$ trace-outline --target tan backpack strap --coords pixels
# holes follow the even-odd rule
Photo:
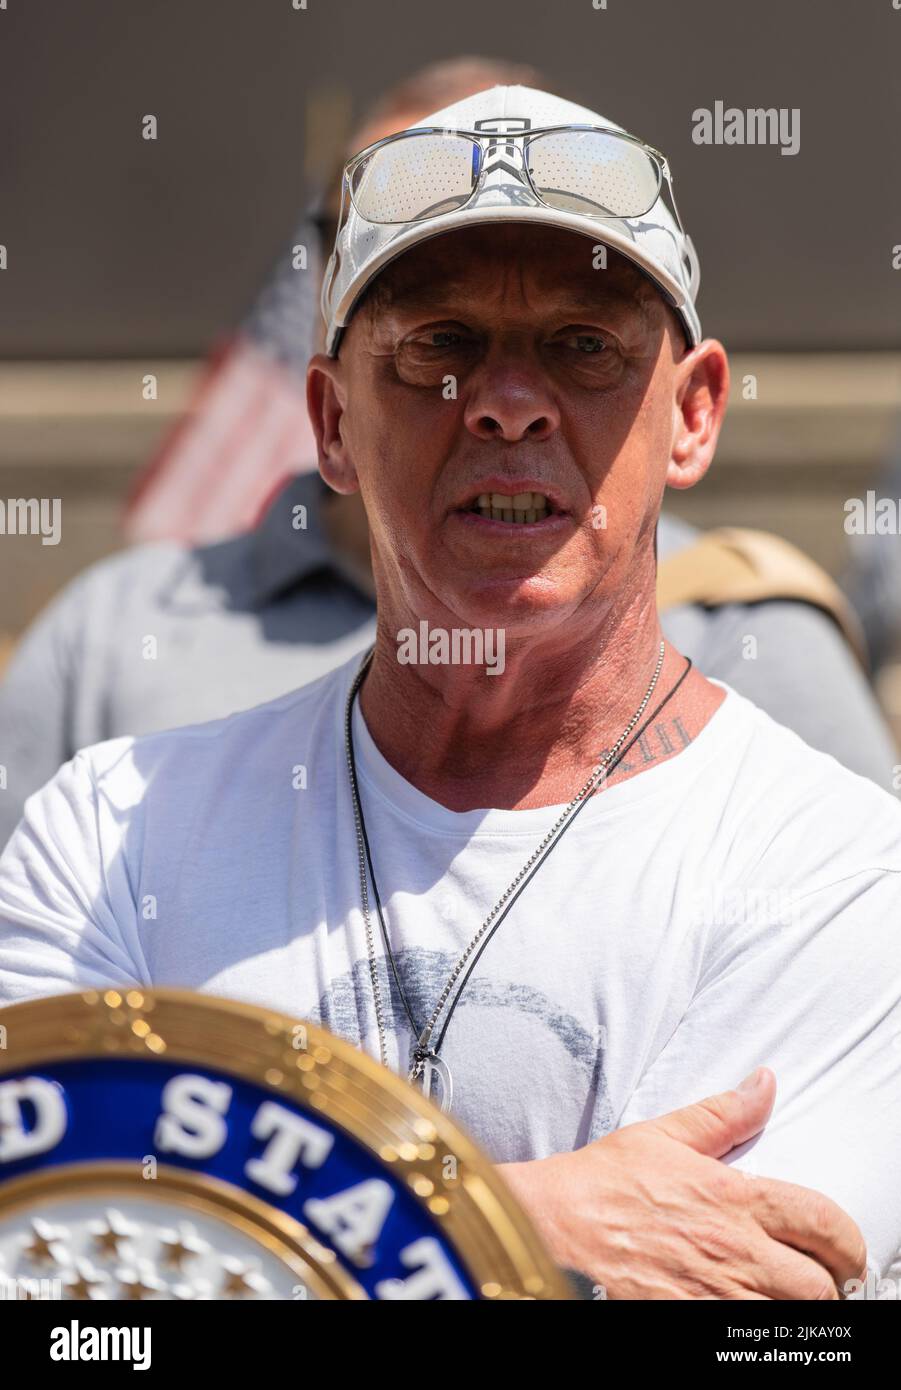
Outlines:
[[[799,549],[776,535],[743,528],[720,528],[706,533],[694,544],[662,560],[658,566],[657,593],[659,611],[683,604],[695,603],[714,607],[732,603],[753,603],[775,599],[806,602],[830,614],[866,670],[868,663],[862,626],[845,596],[826,572]]]

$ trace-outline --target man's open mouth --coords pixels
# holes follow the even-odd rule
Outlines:
[[[487,519],[515,524],[533,523],[545,520],[548,516],[556,514],[557,510],[545,494],[537,492],[526,492],[511,494],[494,492],[481,494],[464,510],[475,513]]]

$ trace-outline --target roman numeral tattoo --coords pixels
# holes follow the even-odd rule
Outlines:
[[[659,721],[643,733],[631,747],[626,757],[616,765],[615,771],[622,773],[640,769],[680,751],[692,742],[692,737],[685,728],[680,717]],[[599,762],[609,750],[603,750],[597,756]]]

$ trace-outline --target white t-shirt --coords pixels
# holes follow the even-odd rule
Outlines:
[[[884,1274],[901,1244],[901,806],[877,786],[842,769],[728,688],[726,698],[698,737],[678,754],[593,797],[485,948],[454,1015],[442,1050],[454,1078],[454,1115],[498,1162],[571,1150],[623,1124],[657,1115],[735,1085],[760,1063],[774,1068],[780,1090],[766,1132],[735,1157],[743,1168],[822,1190],[862,1226],[874,1266]],[[118,738],[83,751],[33,798],[0,863],[0,1003],[91,986],[175,985],[253,1002],[317,1021],[379,1055],[342,730],[345,698],[356,659],[298,692],[220,721],[140,738]],[[392,946],[417,1021],[426,1020],[460,952],[556,818],[560,808],[451,812],[422,794],[383,760],[355,705],[355,739],[361,794]],[[412,1038],[386,967],[374,918],[391,1066],[406,1071]]]

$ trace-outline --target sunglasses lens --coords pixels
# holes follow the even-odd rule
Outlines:
[[[358,213],[370,223],[389,223],[413,221],[453,211],[463,205],[472,194],[478,175],[480,155],[479,146],[467,137],[451,134],[429,134],[407,136],[381,147],[355,168],[351,183],[351,195]]]
[[[591,214],[595,216],[636,217],[647,213],[656,201],[660,185],[660,172],[656,163],[641,146],[612,134],[593,131],[564,131],[536,137],[528,145],[528,166],[536,189],[546,203],[562,210]]]

